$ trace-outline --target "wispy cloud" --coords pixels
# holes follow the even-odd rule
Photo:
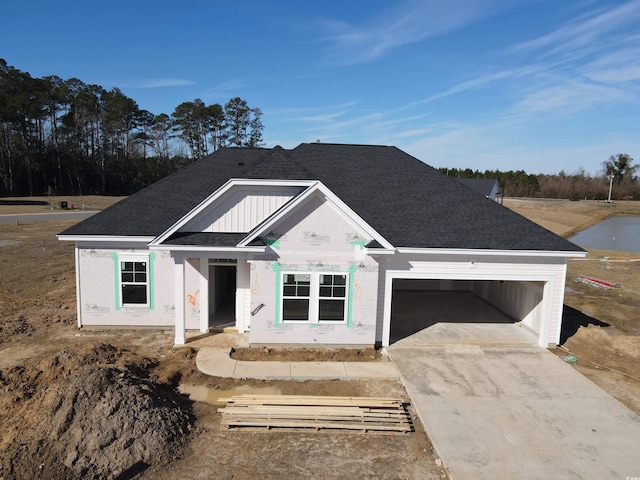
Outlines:
[[[154,79],[149,79],[141,82],[136,88],[159,88],[172,87],[192,85],[196,83],[190,80],[173,78],[158,78]]]
[[[614,35],[624,27],[636,23],[640,20],[640,0],[633,0],[611,9],[599,9],[584,15],[543,36],[511,46],[508,50],[513,53],[524,52],[542,52],[547,56],[567,52],[576,52],[576,50],[585,49],[585,53],[593,52],[594,48],[601,48],[610,43],[612,39],[610,35]]]
[[[612,102],[621,102],[633,98],[625,90],[610,86],[580,81],[562,82],[558,80],[557,84],[535,90],[528,94],[514,106],[514,117],[553,112],[560,115],[567,115],[586,110],[599,105],[608,104]]]
[[[322,40],[328,44],[328,57],[331,63],[346,65],[362,63],[374,60],[401,46],[418,42],[428,38],[451,32],[490,16],[503,9],[508,8],[509,2],[498,0],[432,0],[428,2],[420,0],[410,0],[373,18],[366,19],[360,24],[353,24],[333,19],[324,20],[323,26],[326,33]]]
[[[605,83],[620,83],[640,79],[640,45],[636,36],[636,45],[631,48],[626,48],[603,56],[585,65],[581,69],[581,73],[585,76],[594,81]]]

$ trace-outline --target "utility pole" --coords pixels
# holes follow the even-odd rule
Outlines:
[[[611,174],[609,177],[610,182],[608,198],[607,202],[610,203],[611,203],[612,185],[613,180],[615,176],[614,174]]]

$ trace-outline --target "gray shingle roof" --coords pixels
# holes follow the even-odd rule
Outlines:
[[[497,181],[496,179],[469,178],[468,178],[456,178],[461,183],[483,195],[488,196],[492,193]]]
[[[300,144],[293,150],[275,149],[240,149],[224,148],[178,171],[105,210],[64,231],[61,235],[111,235],[158,236],[231,178],[298,180],[320,180],[395,247],[558,251],[583,251],[579,247],[486,198],[479,198],[477,193],[395,147],[381,146],[325,144]]]

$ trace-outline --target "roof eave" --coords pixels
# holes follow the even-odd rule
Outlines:
[[[503,250],[481,249],[465,249],[431,248],[421,248],[399,247],[395,250],[400,254],[425,255],[463,255],[486,256],[510,256],[543,257],[572,258],[581,258],[586,256],[587,251],[558,251],[536,250]]]
[[[58,234],[56,239],[63,241],[88,242],[116,242],[139,243],[148,244],[157,237],[151,236],[136,236],[114,235],[68,235]]]

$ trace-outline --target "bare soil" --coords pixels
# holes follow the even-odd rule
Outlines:
[[[197,372],[192,348],[172,350],[173,333],[150,329],[111,329],[79,330],[76,325],[74,259],[72,243],[58,241],[55,235],[75,222],[57,220],[42,223],[0,224],[0,409],[0,479],[109,478],[167,479],[171,478],[218,479],[322,478],[433,479],[447,478],[417,417],[410,407],[416,431],[405,436],[332,433],[260,433],[220,431],[220,416],[215,405],[192,401],[176,392],[180,383],[227,390],[243,385],[276,387],[284,394],[365,396],[391,396],[409,400],[399,381],[343,381],[271,382],[210,377]],[[302,359],[300,350],[289,354],[294,361]]]
[[[325,381],[285,382],[243,381],[205,376],[195,369],[195,352],[189,348],[172,350],[172,332],[128,329],[78,330],[76,326],[73,244],[57,241],[55,234],[70,226],[74,221],[0,225],[0,423],[0,479],[27,478],[139,478],[150,479],[189,478],[402,478],[425,479],[446,478],[446,473],[438,466],[429,440],[414,414],[416,433],[398,436],[339,434],[228,432],[220,429],[220,418],[214,405],[191,401],[175,392],[180,382],[227,391],[241,385],[276,386],[283,394],[370,396],[395,396],[408,400],[402,385],[396,381]],[[575,368],[640,415],[640,261],[640,255],[592,250],[585,259],[569,261],[562,348],[554,350],[561,358],[572,352],[577,358]],[[504,204],[559,234],[568,235],[613,214],[640,214],[640,204],[507,199]],[[254,352],[241,359],[296,360],[349,360],[332,351],[306,353],[302,350],[272,349]],[[26,213],[50,210],[49,204],[26,204],[15,198],[14,204],[0,206],[0,213]],[[571,280],[582,274],[621,284],[616,290],[602,290]],[[90,208],[103,208],[117,199],[88,197],[63,200]],[[349,352],[361,361],[370,354]]]
[[[366,348],[362,349],[356,348],[288,348],[248,347],[246,348],[234,348],[231,353],[231,358],[242,361],[307,361],[316,362],[321,361],[344,362],[357,362],[383,360],[387,359],[381,355],[379,350],[372,348]]]
[[[588,249],[586,259],[572,259],[568,261],[563,322],[562,345],[553,351],[562,358],[572,354],[577,357],[575,368],[640,416],[640,253]],[[623,201],[610,204],[599,201],[580,201],[533,199],[506,199],[504,205],[560,235],[568,236],[613,215],[629,215],[640,216],[640,202]],[[581,275],[592,277],[618,284],[619,288],[612,290],[603,290],[574,280]]]

